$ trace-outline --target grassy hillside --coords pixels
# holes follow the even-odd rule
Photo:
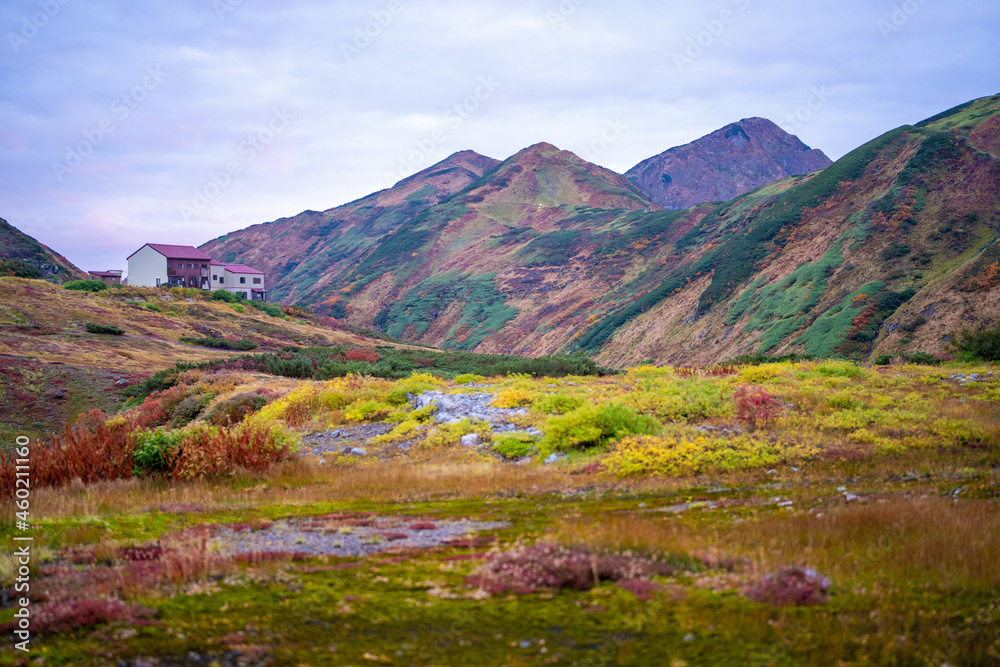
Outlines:
[[[0,278],[0,356],[3,360],[0,387],[0,431],[5,439],[9,434],[39,434],[59,428],[64,421],[93,408],[111,409],[121,397],[117,390],[135,384],[153,372],[180,362],[197,362],[230,357],[237,353],[183,342],[181,338],[222,340],[234,344],[244,340],[264,351],[297,344],[370,346],[387,343],[319,325],[316,317],[300,313],[289,316],[278,310],[279,318],[245,306],[209,300],[198,290],[125,287],[96,293],[73,291],[40,280]],[[123,334],[91,333],[87,324],[117,328]]]
[[[12,226],[6,220],[0,219],[0,276],[11,276],[41,278],[59,283],[71,280],[85,278],[86,274],[63,257],[41,243]]]
[[[995,614],[1000,536],[996,502],[1000,494],[997,374],[988,366],[861,368],[849,362],[805,362],[697,369],[641,367],[613,376],[441,378],[419,373],[398,381],[353,376],[322,382],[284,380],[221,366],[188,371],[129,412],[84,418],[52,448],[34,448],[31,504],[33,637],[49,663],[99,664],[115,660],[181,665],[196,653],[203,662],[269,661],[275,664],[573,664],[667,665],[992,664],[1000,654],[1000,626]],[[487,392],[494,406],[525,410],[514,418],[522,434],[498,433],[477,419],[442,425],[406,397],[426,391],[442,392],[438,405]],[[18,575],[17,559],[0,555],[0,585],[10,586]],[[14,503],[2,503],[0,538],[14,537]],[[10,495],[13,465],[0,459],[0,492]],[[0,608],[0,626],[8,630],[16,612]],[[0,664],[20,664],[9,650]],[[75,464],[82,454],[92,462],[85,470]]]

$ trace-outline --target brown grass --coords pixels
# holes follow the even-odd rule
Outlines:
[[[611,550],[628,549],[667,554],[694,555],[712,563],[746,560],[757,572],[771,572],[790,564],[812,567],[838,581],[915,580],[947,587],[1000,587],[1000,515],[990,501],[955,501],[938,498],[893,498],[885,502],[837,507],[824,512],[786,514],[774,513],[740,523],[715,523],[711,530],[691,519],[649,514],[604,515],[600,523],[578,517],[559,521],[552,533],[563,544],[586,544]]]

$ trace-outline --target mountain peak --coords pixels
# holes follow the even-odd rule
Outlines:
[[[521,150],[498,166],[484,182],[477,183],[465,199],[470,203],[513,204],[540,206],[587,206],[592,208],[611,209],[647,210],[655,207],[642,193],[623,176],[605,168],[589,162],[569,151],[563,150],[547,142],[539,142]]]
[[[626,173],[626,177],[656,203],[668,209],[684,209],[704,202],[727,200],[766,184],[789,176],[812,172],[829,166],[831,162],[822,151],[811,149],[800,140],[766,118],[750,117],[727,125],[691,143],[676,147],[641,162]]]

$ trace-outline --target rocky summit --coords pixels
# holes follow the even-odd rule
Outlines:
[[[656,204],[668,210],[684,209],[709,201],[725,201],[769,183],[791,176],[809,173],[829,166],[832,162],[821,150],[813,149],[769,120],[755,117],[730,124],[686,145],[675,147],[641,162],[627,172],[625,176]]]

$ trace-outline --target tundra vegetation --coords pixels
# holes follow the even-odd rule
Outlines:
[[[456,352],[344,346],[297,347],[176,366],[132,385],[123,410],[86,413],[32,452],[33,618],[37,654],[49,664],[102,664],[154,659],[224,664],[761,664],[988,664],[1000,660],[1000,420],[1000,372],[987,361],[951,361],[931,367],[892,359],[871,368],[842,360],[752,358],[704,368],[641,366],[611,373],[578,356],[524,360]],[[489,423],[466,419],[443,425],[411,399],[426,391],[491,395],[493,407],[513,410],[514,432],[494,433]],[[369,555],[320,555],[301,546],[312,533],[334,541],[389,520],[402,527],[371,536]],[[392,545],[457,518],[504,523],[498,528],[428,547]],[[8,457],[0,465],[5,540],[13,533],[13,469]],[[266,536],[267,545],[250,553],[227,552],[222,535]],[[316,451],[313,433],[369,434],[345,447]],[[16,561],[3,555],[0,576],[9,587],[17,573]],[[982,347],[974,336],[959,340],[971,357]],[[0,664],[30,664],[8,650]],[[12,622],[14,609],[0,609],[0,624]]]

